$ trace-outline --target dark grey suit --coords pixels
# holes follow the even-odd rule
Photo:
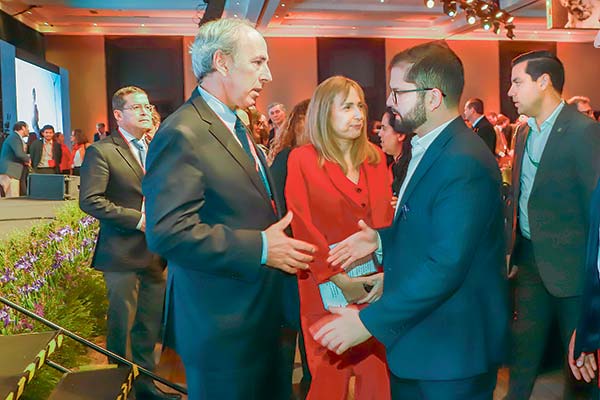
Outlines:
[[[14,179],[20,179],[24,168],[24,164],[30,160],[29,156],[24,150],[23,141],[19,134],[13,131],[5,140],[0,151],[0,175],[7,175]]]
[[[43,173],[45,169],[39,169],[38,166],[42,158],[43,146],[45,141],[43,138],[39,140],[36,140],[30,145],[29,150],[34,171],[38,173]],[[52,147],[52,159],[56,165],[51,168],[51,173],[60,173],[60,164],[62,157],[62,151],[61,147],[59,143],[53,140]]]
[[[475,133],[484,141],[486,145],[495,156],[496,140],[496,134],[494,128],[487,118],[484,115],[472,128]]]
[[[529,129],[519,129],[516,139],[511,198],[513,210],[511,264],[519,267],[515,283],[516,291],[515,305],[517,317],[513,324],[513,358],[508,399],[528,399],[537,374],[550,323],[557,316],[565,349],[576,326],[585,267],[586,241],[589,225],[589,208],[591,196],[600,175],[600,125],[581,114],[572,106],[565,106],[558,115],[540,159],[528,204],[528,212],[531,240],[521,237],[518,216],[521,171]],[[573,398],[572,385],[565,385],[565,399]]]
[[[92,263],[95,269],[103,271],[109,298],[107,341],[108,349],[137,363],[150,370],[155,368],[153,353],[155,344],[158,340],[164,299],[165,282],[163,274],[166,262],[148,250],[144,233],[136,228],[140,220],[143,199],[141,184],[144,173],[140,165],[131,152],[124,138],[118,133],[104,140],[95,143],[86,150],[86,155],[81,169],[80,208],[100,221],[100,229]]]
[[[283,272],[261,265],[262,243],[260,232],[280,218],[280,201],[274,189],[276,212],[254,165],[234,136],[195,90],[191,98],[163,122],[150,147],[143,189],[146,199],[148,222],[147,236],[150,247],[169,261],[169,271],[166,308],[168,342],[178,351],[184,362],[190,399],[288,399],[278,387],[280,370],[276,368],[282,319],[281,295]],[[259,154],[272,190],[274,185],[259,150]]]

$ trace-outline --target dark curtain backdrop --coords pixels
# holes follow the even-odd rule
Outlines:
[[[158,37],[154,36],[134,37],[115,37],[107,36],[105,40],[107,97],[109,114],[112,116],[111,98],[114,93],[121,87],[132,85],[140,87],[148,93],[150,102],[156,106],[163,119],[177,109],[184,101],[183,60],[183,46],[182,37]],[[114,118],[108,118],[111,132],[117,128]]]

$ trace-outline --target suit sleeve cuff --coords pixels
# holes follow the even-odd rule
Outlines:
[[[268,247],[267,237],[265,232],[263,231],[261,231],[262,245],[262,251],[261,260],[261,264],[265,265],[267,261]]]
[[[382,264],[383,257],[383,253],[381,237],[380,236],[378,231],[377,233],[377,243],[378,247],[375,251],[375,256],[379,264]]]

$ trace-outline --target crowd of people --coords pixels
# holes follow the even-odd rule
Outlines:
[[[28,124],[19,121],[1,148],[0,171],[5,192],[10,194],[25,168],[40,173],[81,173],[80,208],[101,222],[92,266],[103,272],[108,294],[107,349],[155,371],[154,345],[161,340],[161,320],[164,346],[176,350],[184,363],[189,399],[290,399],[296,342],[302,355],[304,396],[310,400],[346,399],[352,387],[354,399],[448,399],[465,400],[492,399],[499,366],[508,365],[510,374],[507,400],[529,399],[540,367],[552,320],[557,318],[564,350],[568,354],[563,399],[590,398],[594,389],[575,380],[593,381],[597,370],[595,353],[600,346],[600,266],[598,241],[600,217],[600,127],[586,97],[563,100],[564,68],[557,56],[543,50],[522,54],[512,61],[510,96],[521,116],[514,124],[503,114],[487,113],[479,97],[460,102],[464,84],[463,61],[443,42],[429,42],[402,51],[391,59],[388,106],[374,132],[368,133],[366,96],[358,83],[344,76],[331,76],[316,87],[311,98],[297,103],[289,113],[282,103],[271,103],[265,116],[256,109],[256,98],[271,79],[266,42],[248,22],[226,18],[202,24],[190,51],[198,85],[190,99],[162,123],[145,90],[128,85],[113,94],[112,109],[118,128],[111,134],[99,123],[91,146],[81,130],[75,130],[71,155],[51,126],[42,128],[43,140],[27,144]],[[145,376],[134,384],[137,399],[178,399],[180,395],[164,392]]]

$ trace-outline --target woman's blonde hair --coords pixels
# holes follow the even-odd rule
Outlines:
[[[353,167],[357,167],[365,160],[372,164],[380,162],[380,156],[376,149],[368,142],[366,125],[367,112],[363,90],[357,82],[343,76],[333,76],[322,82],[316,89],[310,101],[306,118],[306,128],[311,142],[317,150],[321,163],[326,160],[339,164],[343,171],[347,173],[347,166],[342,152],[335,139],[335,134],[331,122],[332,107],[337,96],[341,95],[345,101],[352,88],[356,90],[363,105],[363,124],[360,136],[353,141],[350,151],[350,159]]]

